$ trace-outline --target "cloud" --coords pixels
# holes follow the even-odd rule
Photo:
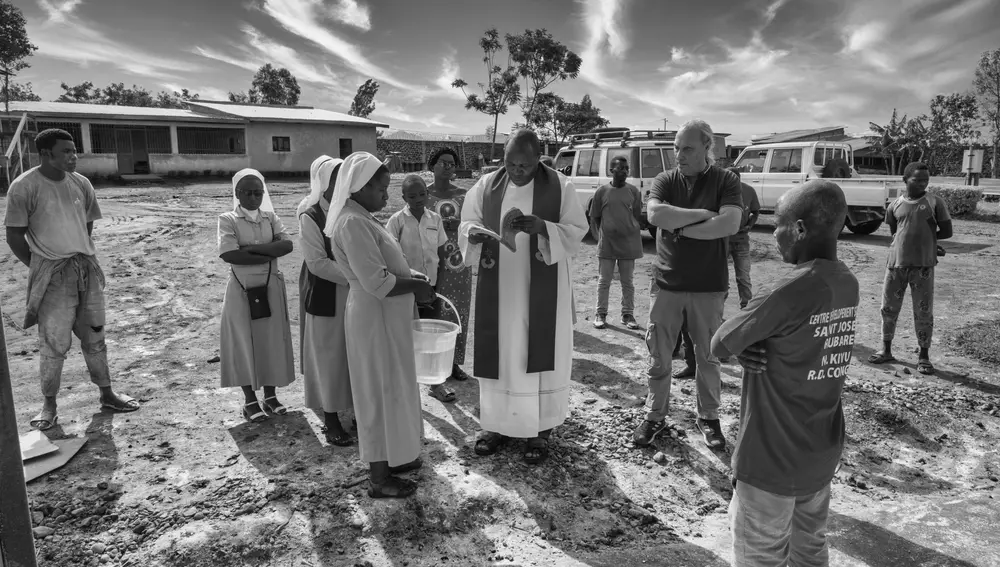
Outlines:
[[[773,22],[776,16],[778,11],[788,0],[776,0],[766,8],[764,14],[764,23],[761,29],[765,28]]]
[[[347,25],[355,27],[370,32],[371,26],[370,11],[368,7],[360,4],[355,0],[339,0],[335,5],[330,8],[330,13],[333,18]]]
[[[422,89],[397,78],[389,72],[368,59],[362,52],[359,46],[344,39],[331,32],[326,25],[321,22],[319,16],[322,5],[321,0],[263,0],[262,10],[288,31],[317,45],[327,52],[339,58],[360,75],[372,77],[378,80],[400,88],[418,91]]]
[[[450,124],[446,123],[444,114],[435,114],[428,117],[416,117],[408,113],[402,107],[392,104],[376,102],[376,108],[373,113],[373,117],[379,117],[390,120],[395,120],[415,124],[423,124],[427,126],[438,128],[451,128]]]
[[[181,92],[183,88],[187,88],[191,94],[199,94],[199,100],[208,101],[224,101],[228,100],[228,91],[210,86],[203,86],[192,88],[189,86],[186,87],[176,83],[160,83],[168,92]]]
[[[80,0],[64,0],[58,4],[50,0],[38,0],[39,5],[47,15],[49,22],[65,22],[67,17],[72,14],[76,7],[83,2]]]
[[[579,0],[583,7],[582,17],[586,35],[586,44],[581,54],[582,62],[580,76],[597,86],[607,86],[609,82],[602,64],[605,52],[613,58],[622,58],[629,48],[625,35],[628,31],[621,22],[624,4],[624,0]]]
[[[135,75],[165,79],[178,79],[179,75],[202,71],[201,67],[188,61],[153,54],[138,47],[115,40],[113,34],[78,16],[70,22],[65,18],[79,2],[70,0],[56,7],[45,0],[40,0],[40,4],[49,16],[49,20],[39,23],[29,20],[28,24],[30,39],[39,47],[38,54],[83,65],[98,63],[110,64]]]
[[[877,21],[870,21],[859,25],[847,27],[844,31],[844,48],[842,53],[849,56],[857,55],[873,66],[885,71],[895,71],[895,66],[888,52],[885,43],[888,27],[886,23]]]
[[[242,59],[225,54],[210,48],[196,46],[193,50],[193,52],[203,57],[226,63],[238,67],[255,72],[260,66],[256,60]]]
[[[465,97],[460,90],[451,86],[454,80],[460,77],[460,69],[456,59],[457,54],[457,50],[451,49],[448,55],[443,57],[441,63],[441,70],[439,75],[435,81],[435,85],[440,89],[441,93],[453,98],[465,100]]]

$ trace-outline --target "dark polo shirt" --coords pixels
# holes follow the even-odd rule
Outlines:
[[[654,263],[656,282],[662,290],[689,292],[727,292],[729,284],[727,254],[727,237],[711,240],[702,240],[683,237],[676,239],[673,234],[660,229],[657,240],[657,256]],[[690,191],[682,174],[676,169],[659,174],[653,182],[649,197],[670,205],[687,209],[704,209],[716,212],[729,205],[743,209],[740,179],[734,173],[716,166],[711,166],[699,176]]]

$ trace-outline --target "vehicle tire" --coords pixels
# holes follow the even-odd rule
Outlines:
[[[657,237],[657,231],[658,231],[657,227],[653,226],[648,226],[647,230],[649,234],[652,238],[655,241]]]
[[[878,219],[857,224],[857,225],[852,224],[848,221],[846,224],[847,227],[852,233],[860,235],[869,235],[875,233],[881,226],[884,220]]]
[[[823,169],[822,174],[822,178],[850,178],[851,176],[849,163],[842,159],[834,159],[827,162]]]

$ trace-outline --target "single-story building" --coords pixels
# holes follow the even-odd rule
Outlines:
[[[355,116],[304,106],[295,107],[207,101],[189,101],[186,109],[174,109],[49,102],[10,102],[10,113],[0,112],[0,151],[7,150],[14,132],[22,122],[22,146],[26,148],[26,165],[30,167],[39,163],[32,141],[37,132],[49,128],[61,128],[73,134],[79,154],[77,171],[89,177],[111,177],[127,174],[194,175],[228,173],[250,166],[267,174],[306,174],[312,161],[320,154],[345,157],[354,151],[376,152],[376,129],[388,125]]]
[[[864,136],[849,136],[844,126],[830,126],[821,128],[796,130],[778,133],[752,136],[750,142],[754,144],[812,141],[834,141],[848,143],[853,149],[855,169],[860,172],[871,173],[881,172],[885,167],[885,157],[877,152],[873,151],[872,144],[869,138]],[[743,146],[736,151],[736,155],[747,146]]]

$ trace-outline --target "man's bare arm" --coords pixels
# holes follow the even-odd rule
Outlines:
[[[679,228],[705,221],[714,217],[716,213],[703,209],[686,209],[667,204],[655,198],[650,198],[647,203],[647,215],[649,223],[660,228],[672,232]]]
[[[9,246],[13,254],[24,264],[30,267],[31,259],[31,255],[30,248],[27,242],[26,237],[27,227],[7,227],[6,232],[6,238]]]
[[[726,206],[716,215],[705,221],[690,227],[684,228],[682,235],[688,238],[704,240],[713,240],[730,236],[737,233],[742,219],[742,210],[734,206]]]
[[[92,237],[92,233],[94,225],[93,221],[87,223],[87,227],[88,235]]]

